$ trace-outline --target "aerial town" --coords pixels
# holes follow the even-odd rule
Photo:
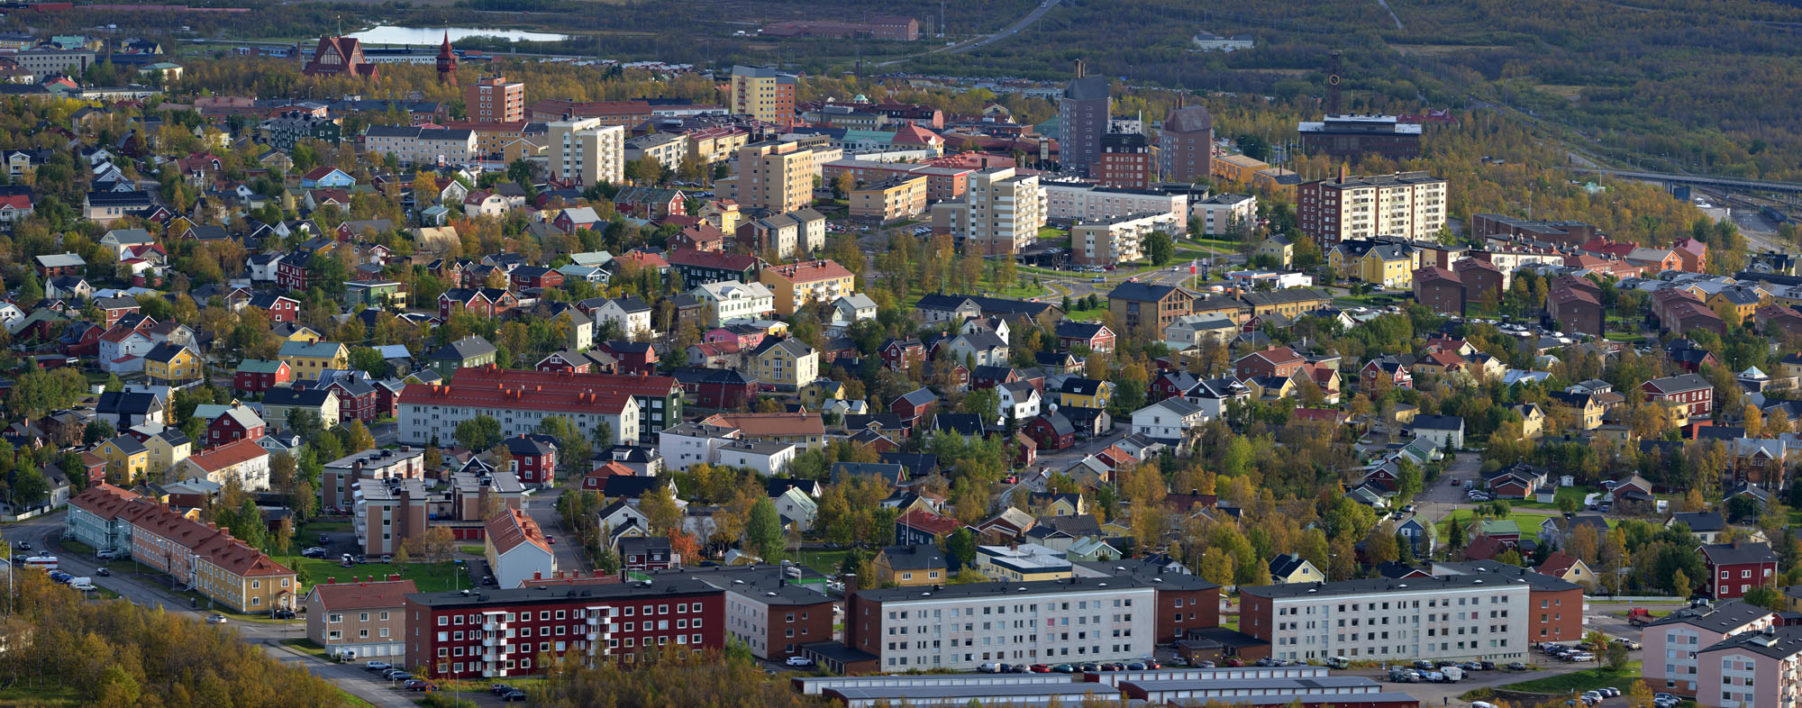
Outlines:
[[[1301,98],[1152,88],[1067,60],[1049,80],[808,71],[770,62],[715,65],[506,54],[435,42],[383,47],[348,34],[191,47],[110,25],[84,34],[0,34],[0,529],[10,561],[0,634],[0,705],[753,705],[836,706],[1769,707],[1802,705],[1802,484],[1787,476],[1802,460],[1802,287],[1792,209],[1802,183],[1610,170],[1535,142],[1526,113],[1395,103],[1340,76],[1360,70],[1336,52],[1317,56],[1323,88]],[[767,23],[768,39],[933,43],[936,20],[864,15]],[[1198,33],[1195,56],[1256,56],[1260,37]],[[5,9],[59,28],[50,2]],[[175,643],[188,657],[138,663]]]

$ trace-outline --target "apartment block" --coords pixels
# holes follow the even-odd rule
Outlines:
[[[374,449],[352,454],[324,464],[321,482],[322,508],[350,508],[353,504],[353,496],[358,480],[369,479],[424,479],[424,455],[423,451],[403,447],[399,449]]]
[[[174,584],[191,588],[233,611],[251,613],[297,607],[299,584],[295,573],[212,523],[203,523],[166,506],[123,489],[100,482],[70,500],[67,527],[72,537],[85,543],[94,542],[95,549],[129,550],[134,561],[173,577]]]
[[[730,111],[735,114],[746,115],[763,122],[787,126],[794,121],[795,109],[795,97],[798,80],[796,75],[761,67],[734,66],[731,73],[730,92]]]
[[[453,440],[457,424],[484,414],[501,422],[503,436],[535,433],[544,417],[564,416],[589,436],[604,425],[610,427],[614,444],[630,444],[640,439],[642,410],[635,396],[623,390],[610,375],[514,371],[499,372],[489,368],[462,369],[451,384],[408,386],[399,399],[399,441],[405,444],[446,444]],[[623,377],[637,379],[665,377]],[[679,397],[681,389],[672,383]],[[483,376],[484,371],[498,372]]]
[[[920,215],[926,211],[929,179],[924,174],[904,177],[897,177],[855,188],[850,195],[850,217],[889,221]]]
[[[1769,610],[1730,599],[1719,604],[1680,609],[1647,625],[1642,632],[1644,651],[1641,672],[1642,680],[1654,690],[1702,699],[1720,697],[1719,664],[1706,670],[1717,676],[1713,683],[1703,683],[1702,652],[1733,636],[1762,631],[1778,624],[1778,616]]]
[[[1148,186],[1154,167],[1151,145],[1146,136],[1139,133],[1110,133],[1102,136],[1099,155],[1093,173],[1103,187],[1127,189],[1143,189]]]
[[[400,163],[408,165],[457,165],[470,163],[478,157],[476,137],[473,131],[467,129],[425,128],[414,126],[370,126],[363,135],[363,147],[366,152],[377,156],[393,154]]]
[[[1190,194],[1180,191],[1111,188],[1098,186],[1094,181],[1060,179],[1056,180],[1041,180],[1040,185],[1045,194],[1046,218],[1050,220],[1104,219],[1155,212],[1168,213],[1186,224],[1191,212]]]
[[[502,75],[480,78],[464,89],[467,117],[470,121],[488,123],[512,123],[526,120],[523,82],[508,82]]]
[[[1100,156],[1102,136],[1106,134],[1109,126],[1111,107],[1110,86],[1106,76],[1086,76],[1079,62],[1076,77],[1067,85],[1058,102],[1060,133],[1059,145],[1062,170],[1082,176],[1089,176]]]
[[[1400,579],[1376,579],[1242,588],[1243,605],[1240,631],[1271,643],[1271,658],[1304,661],[1344,657],[1352,660],[1405,661],[1421,658],[1442,659],[1511,660],[1526,656],[1531,642],[1529,632],[1532,586],[1528,577],[1483,573]]]
[[[348,661],[404,656],[405,646],[404,597],[417,592],[414,580],[400,580],[393,576],[386,580],[360,579],[352,575],[340,584],[335,576],[326,578],[310,590],[305,601],[307,637],[333,655]]]
[[[1018,175],[1014,168],[996,168],[981,171],[970,175],[965,201],[938,204],[933,210],[933,227],[935,232],[952,233],[962,248],[984,255],[1014,254],[1036,242],[1038,230],[1046,224],[1046,196],[1037,176]]]
[[[730,183],[732,197],[742,209],[762,209],[774,213],[787,213],[809,206],[812,202],[813,177],[816,173],[814,149],[799,143],[766,141],[739,148],[737,155],[737,173]]]
[[[1144,238],[1155,231],[1177,236],[1187,228],[1178,220],[1165,212],[1132,215],[1100,220],[1079,220],[1072,227],[1071,232],[1074,263],[1082,265],[1110,265],[1138,261],[1143,257],[1142,244]]]
[[[395,554],[403,544],[413,539],[423,539],[430,514],[430,498],[422,479],[390,478],[386,479],[358,479],[353,484],[351,505],[354,530],[363,553],[372,557]]]
[[[1191,217],[1202,219],[1202,235],[1214,236],[1231,234],[1242,231],[1247,233],[1256,223],[1258,215],[1258,205],[1255,197],[1238,194],[1217,194],[1207,198],[1193,201],[1190,210]]]
[[[775,311],[783,315],[791,315],[810,302],[830,303],[841,296],[855,292],[855,276],[848,270],[832,260],[820,259],[763,268],[759,275],[759,281],[768,287],[773,296]]]
[[[552,121],[548,123],[548,162],[552,179],[585,186],[602,183],[619,184],[624,181],[625,128],[617,125],[605,125],[600,117]]]
[[[1304,183],[1298,187],[1298,220],[1303,232],[1326,245],[1344,240],[1391,236],[1418,241],[1435,241],[1447,217],[1447,182],[1423,172],[1407,172],[1390,175],[1352,177],[1343,175],[1334,179]]]
[[[1079,577],[1033,582],[992,582],[922,588],[918,587],[855,591],[849,595],[845,613],[845,645],[876,656],[883,672],[938,669],[971,670],[986,662],[1031,663],[1063,663],[1118,660],[1150,656],[1154,645],[1168,640],[1159,623],[1171,619],[1162,604],[1218,602],[1218,587],[1189,576],[1150,576],[1089,568]]]
[[[1211,177],[1213,135],[1211,114],[1202,106],[1183,106],[1179,104],[1166,115],[1159,137],[1159,150],[1158,157],[1163,179],[1174,182],[1193,182]]]
[[[725,647],[725,591],[692,578],[667,581],[572,585],[552,584],[513,589],[408,594],[405,599],[407,666],[424,666],[432,677],[452,679],[488,679],[534,675],[546,668],[538,662],[544,654],[564,654],[572,651],[591,660],[630,663],[648,650],[705,652]]]

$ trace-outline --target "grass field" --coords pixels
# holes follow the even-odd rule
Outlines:
[[[390,563],[367,563],[344,567],[336,559],[317,559],[297,557],[280,559],[283,563],[292,563],[291,567],[306,574],[308,585],[324,583],[329,578],[335,578],[337,582],[349,582],[351,576],[384,579],[391,574],[398,574],[404,579],[413,579],[421,592],[447,591],[469,586],[469,581],[459,565],[452,563],[427,564],[423,563],[396,564]]]
[[[1520,511],[1511,509],[1511,513],[1505,518],[1513,521],[1519,526],[1522,537],[1537,539],[1540,527],[1545,520],[1559,514],[1539,511]],[[1440,539],[1448,538],[1450,524],[1454,522],[1468,524],[1474,517],[1474,512],[1470,510],[1457,510],[1439,523]]]
[[[1640,662],[1630,662],[1621,670],[1615,671],[1604,668],[1590,669],[1507,685],[1500,688],[1507,690],[1562,696],[1605,687],[1623,688],[1639,678]]]
[[[840,565],[848,552],[843,550],[835,551],[799,551],[799,560],[803,566],[828,575],[836,575]]]
[[[279,639],[280,644],[322,660],[329,660],[325,649],[310,639],[303,638]]]

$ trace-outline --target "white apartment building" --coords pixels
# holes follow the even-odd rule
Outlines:
[[[858,591],[848,603],[846,614],[846,644],[879,656],[883,672],[940,669],[971,671],[986,662],[1055,663],[1127,660],[1151,655],[1156,630],[1157,594],[1152,583],[1127,576],[1018,583],[977,583],[930,589],[917,587]]]
[[[1109,219],[1133,214],[1162,213],[1171,215],[1176,221],[1186,224],[1190,213],[1189,195],[1185,193],[1098,187],[1092,181],[1066,180],[1044,180],[1041,185],[1045,194],[1046,215],[1048,219],[1061,221]]]
[[[500,422],[503,437],[537,433],[540,424],[546,417],[559,416],[567,418],[586,434],[591,435],[603,424],[609,425],[613,435],[612,444],[630,445],[638,442],[641,420],[641,410],[637,399],[629,395],[598,397],[582,402],[579,407],[558,405],[541,406],[526,398],[514,397],[507,406],[488,399],[494,396],[477,396],[465,391],[451,391],[451,386],[442,386],[444,394],[432,393],[399,403],[399,429],[397,441],[406,444],[425,445],[435,440],[444,445],[455,440],[455,428],[463,421],[485,414]]]
[[[1190,213],[1192,218],[1201,220],[1204,235],[1212,236],[1230,234],[1236,229],[1247,229],[1254,224],[1258,214],[1256,198],[1248,195],[1228,194],[1220,194],[1192,202]]]
[[[604,182],[618,185],[624,181],[625,131],[623,126],[601,124],[601,118],[596,117],[587,119],[554,121],[548,123],[548,161],[551,177],[558,180],[571,181],[581,185],[592,185]]]
[[[715,327],[725,324],[766,318],[775,311],[773,293],[762,282],[744,283],[733,279],[699,286],[689,292],[702,301],[708,324]]]
[[[742,439],[742,434],[735,428],[708,425],[692,422],[685,422],[659,431],[658,453],[663,457],[666,468],[680,471],[696,464],[717,464],[720,458],[719,451],[722,447]]]
[[[933,227],[935,231],[953,233],[961,245],[983,255],[1012,254],[1034,244],[1039,229],[1046,224],[1046,194],[1037,176],[1018,175],[1013,168],[995,168],[972,173],[968,179],[964,201],[940,203],[933,208]]]
[[[1394,236],[1417,241],[1436,240],[1447,216],[1447,182],[1423,172],[1408,172],[1391,175],[1352,177],[1347,176],[1303,184],[1298,187],[1298,226],[1307,234],[1327,244],[1349,239]]]
[[[1134,262],[1144,258],[1142,245],[1144,238],[1154,232],[1162,232],[1175,238],[1184,233],[1187,226],[1179,219],[1167,212],[1133,214],[1097,220],[1077,220],[1071,230],[1074,263],[1081,265],[1109,265]]]
[[[454,165],[471,163],[477,158],[477,138],[473,131],[466,129],[424,128],[413,126],[370,126],[364,136],[364,151],[375,156],[393,154],[400,163],[408,165],[441,164]]]
[[[1308,583],[1242,588],[1243,606],[1240,631],[1271,642],[1271,658],[1302,661],[1343,657],[1353,660],[1473,659],[1497,661],[1525,656],[1529,649],[1530,597],[1532,588],[1527,579],[1494,574],[1472,574],[1427,578],[1355,580],[1321,584]]]

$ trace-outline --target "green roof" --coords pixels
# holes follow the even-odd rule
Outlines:
[[[1520,528],[1514,520],[1508,519],[1500,520],[1487,520],[1478,524],[1482,535],[1520,535]]]
[[[241,362],[237,370],[241,372],[261,374],[272,374],[277,373],[283,362],[276,360],[246,359]]]

